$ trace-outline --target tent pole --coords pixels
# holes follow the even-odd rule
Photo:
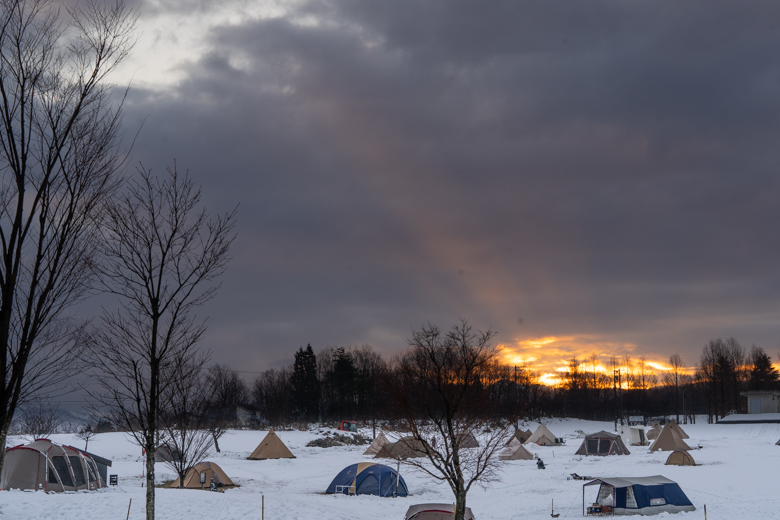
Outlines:
[[[585,515],[585,508],[584,504],[585,496],[585,489],[584,491],[585,485],[583,485],[582,490],[582,513],[584,517]]]
[[[612,495],[613,499],[612,514],[613,518],[615,516],[616,496],[616,487],[612,485],[613,489]]]
[[[397,472],[395,490],[393,497],[397,497],[400,475],[400,459],[397,463]]]

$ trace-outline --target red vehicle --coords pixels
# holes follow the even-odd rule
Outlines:
[[[343,431],[356,432],[358,431],[356,422],[352,421],[342,420],[339,427],[339,430]]]

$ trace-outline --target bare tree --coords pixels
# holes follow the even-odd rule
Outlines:
[[[186,378],[174,377],[163,398],[167,404],[161,412],[160,425],[160,445],[166,445],[179,456],[166,460],[166,464],[179,475],[179,487],[183,488],[187,470],[209,454],[212,434],[207,428],[208,400],[204,378],[200,370],[189,370],[190,376]]]
[[[234,370],[230,369],[228,365],[215,364],[209,368],[205,382],[209,390],[209,397],[207,401],[208,415],[205,427],[211,434],[215,449],[219,453],[221,453],[218,442],[230,426],[236,425],[236,406],[240,404],[247,404],[249,400],[249,390],[240,375]]]
[[[22,409],[21,418],[21,433],[31,442],[41,438],[47,438],[58,431],[62,423],[59,413],[59,407],[47,400],[41,399],[37,399],[34,401],[30,402]]]
[[[424,459],[414,458],[404,459],[404,463],[418,468],[439,480],[447,482],[455,497],[455,520],[463,520],[468,492],[474,483],[491,481],[495,477],[497,466],[496,450],[501,448],[515,417],[504,417],[501,425],[485,430],[487,419],[497,420],[495,404],[490,398],[489,387],[495,382],[490,380],[498,353],[490,343],[495,334],[492,330],[477,333],[463,320],[446,334],[436,326],[428,325],[414,331],[410,342],[411,350],[396,360],[393,372],[386,381],[397,406],[402,421],[413,437],[414,449],[425,455]],[[464,449],[461,445],[475,435],[480,435],[480,448]]]
[[[107,291],[119,297],[119,309],[103,312],[102,325],[91,342],[91,359],[97,369],[96,377],[102,389],[91,394],[98,403],[112,408],[124,428],[128,428],[146,453],[146,518],[154,519],[154,458],[165,396],[178,384],[196,374],[207,360],[205,356],[196,361],[197,344],[206,330],[205,322],[196,318],[193,311],[214,296],[219,286],[216,279],[224,270],[229,259],[229,249],[234,237],[235,211],[211,220],[203,210],[198,209],[201,193],[187,176],[180,176],[174,167],[162,181],[143,167],[116,204],[106,206],[105,235],[102,242],[103,251],[108,260],[98,267],[101,281]]]
[[[49,392],[71,375],[72,349],[79,344],[77,333],[83,328],[67,318],[66,310],[86,296],[94,280],[89,266],[94,262],[96,235],[101,203],[114,191],[125,158],[118,148],[122,105],[111,107],[108,75],[126,58],[132,47],[136,15],[120,2],[112,6],[93,1],[63,14],[52,0],[3,0],[0,4],[0,222],[0,371],[4,378],[0,391],[0,445],[4,445],[14,412],[29,396]],[[0,469],[4,459],[4,450],[0,450]]]
[[[90,440],[98,434],[98,433],[92,424],[81,425],[77,431],[75,435],[78,439],[85,441],[85,446],[84,451],[88,451],[88,444]]]
[[[683,360],[679,354],[673,354],[669,360],[670,369],[664,373],[664,383],[673,390],[674,396],[674,409],[677,423],[680,423],[680,388],[683,382],[684,370]]]

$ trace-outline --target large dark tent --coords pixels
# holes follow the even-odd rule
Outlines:
[[[692,511],[696,509],[676,482],[659,475],[647,477],[624,477],[598,478],[583,485],[583,516],[586,512],[585,507],[585,487],[599,485],[599,491],[597,499],[593,506],[587,509],[588,514],[641,515],[659,514],[664,512],[673,513],[685,511]]]
[[[382,464],[372,463],[361,463],[351,465],[343,469],[333,480],[327,488],[326,493],[335,494],[374,495],[383,497],[402,496],[408,496],[408,491],[404,479],[398,475],[395,469]]]
[[[605,431],[601,431],[586,436],[582,444],[575,454],[580,455],[597,455],[601,456],[614,455],[626,455],[630,454],[624,443],[619,435],[610,433]]]
[[[54,443],[47,439],[38,439],[29,444],[7,449],[0,479],[0,489],[40,490],[50,492],[93,490],[105,487],[106,483],[101,477],[94,460],[88,453],[73,447]]]

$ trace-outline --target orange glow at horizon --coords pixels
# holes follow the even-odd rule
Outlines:
[[[667,362],[659,360],[656,356],[642,358],[636,351],[637,345],[626,343],[616,343],[585,335],[580,336],[553,336],[516,340],[510,344],[499,344],[498,348],[505,362],[515,365],[526,366],[539,374],[539,383],[550,386],[559,386],[564,382],[565,374],[569,369],[570,361],[575,357],[579,362],[579,371],[592,374],[596,373],[610,375],[612,371],[611,358],[617,358],[618,362],[617,368],[625,376],[628,372],[638,374],[643,361],[645,374],[651,377],[655,376],[659,381],[665,372],[674,370]],[[681,372],[685,374],[691,374],[693,369],[689,367],[682,367]],[[624,381],[620,386],[627,388],[628,383]]]

